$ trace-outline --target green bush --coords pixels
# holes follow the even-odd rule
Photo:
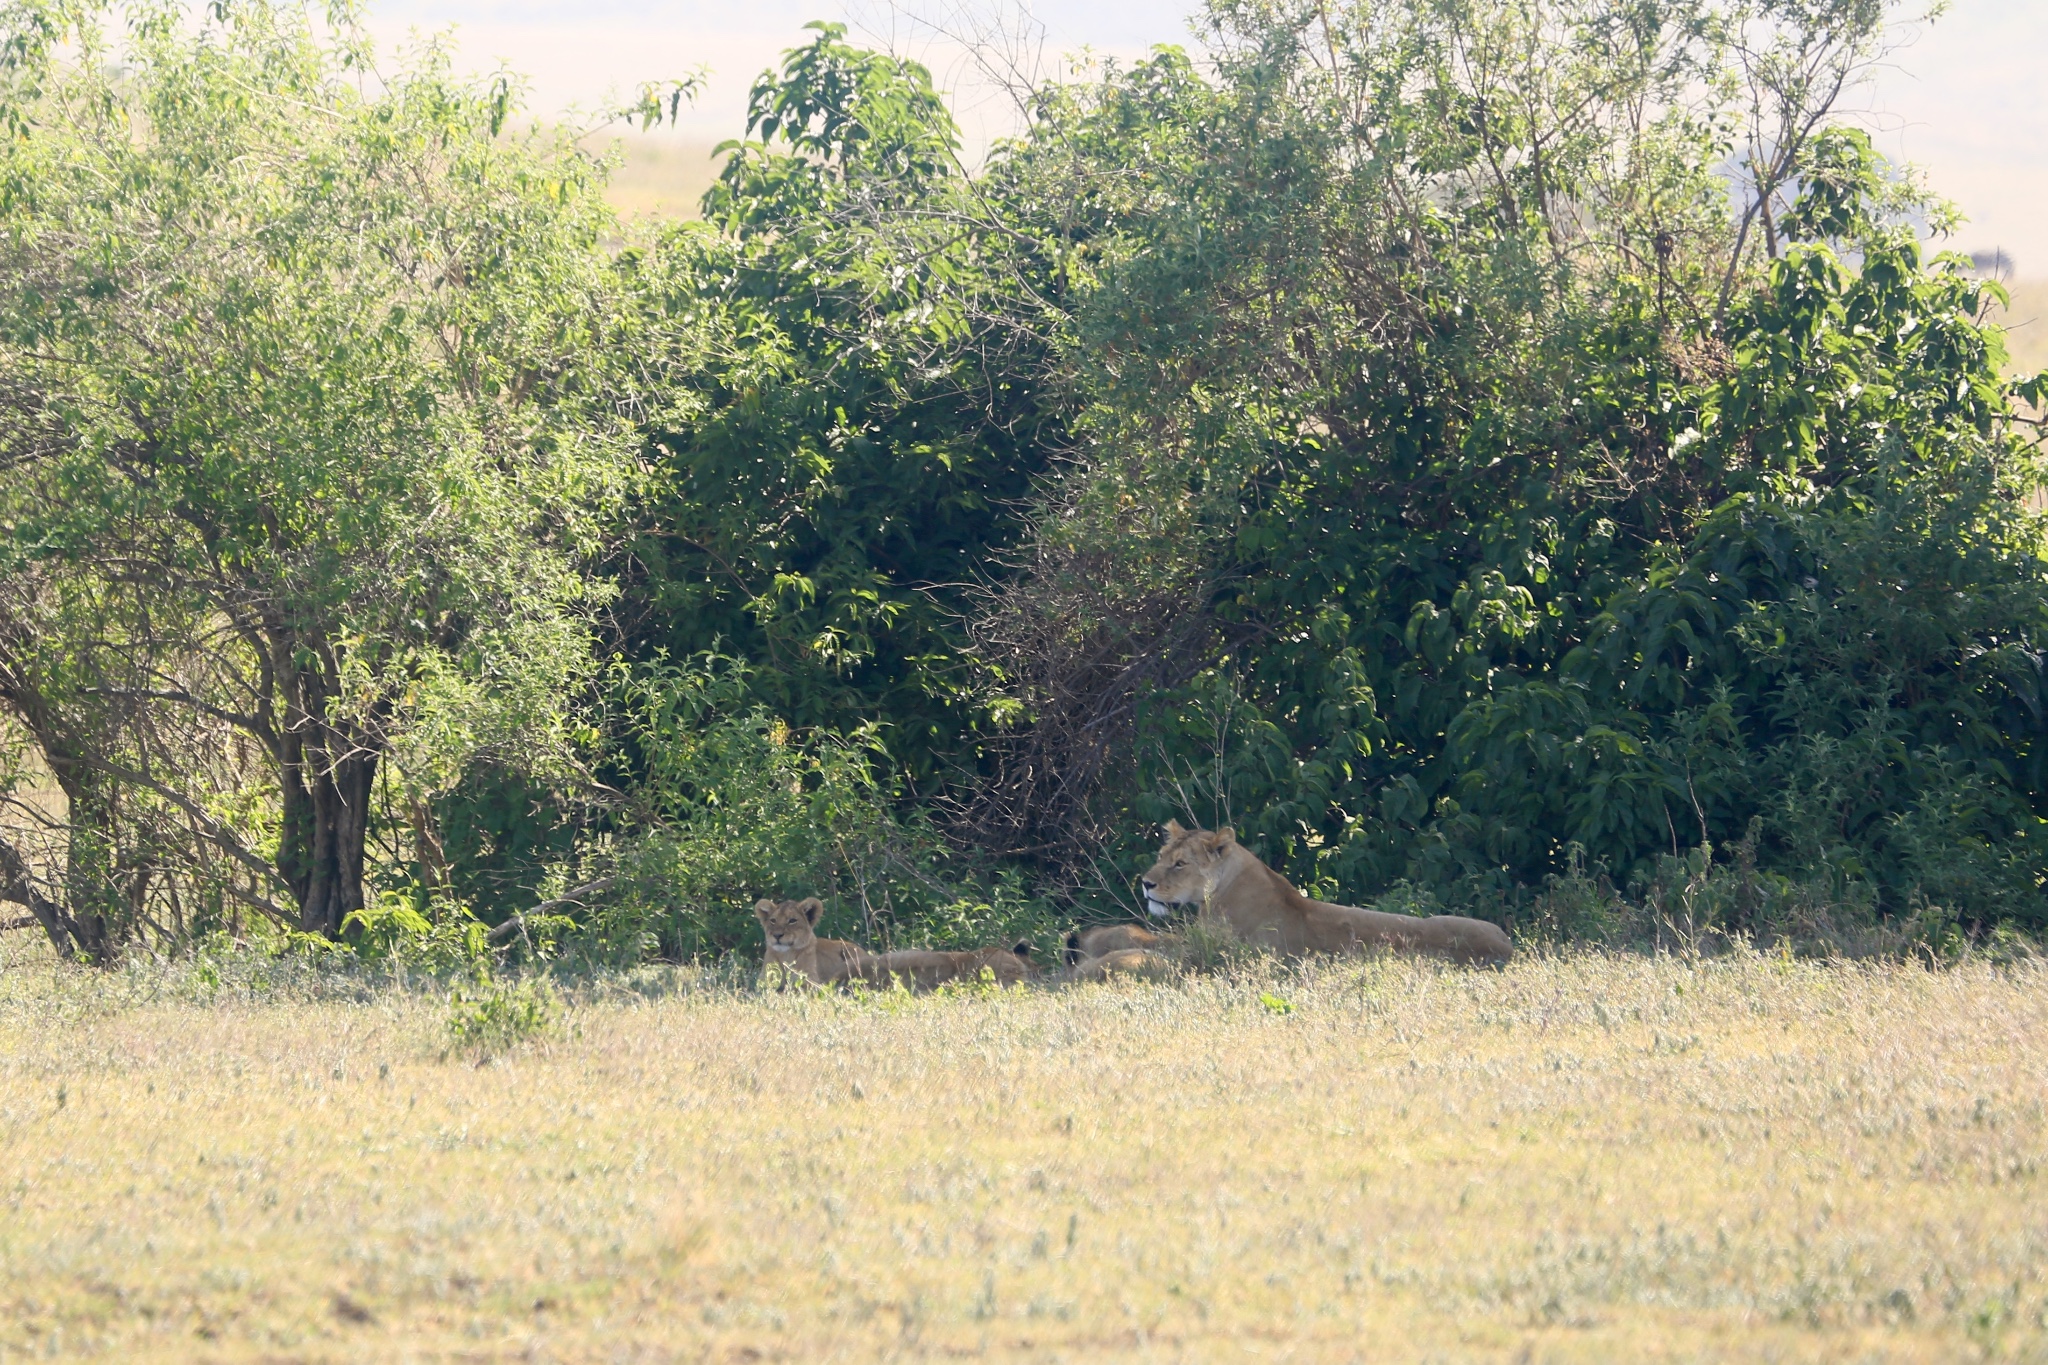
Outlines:
[[[677,961],[759,946],[755,899],[819,896],[829,907],[819,932],[875,945],[979,946],[1006,937],[1038,937],[1048,949],[1056,938],[1045,906],[1030,896],[1018,875],[992,869],[947,844],[889,776],[895,771],[871,725],[850,732],[795,730],[756,703],[745,663],[708,654],[686,662],[622,668],[614,695],[629,757],[618,773],[627,800],[606,837],[589,842],[584,865],[556,875],[558,883],[612,876],[617,884],[578,916],[564,942],[592,961],[628,961],[654,955]]]
[[[1743,846],[1771,895],[1715,909],[1737,930],[1829,917],[1913,924],[2048,926],[2048,566],[2034,496],[2041,474],[1985,311],[1997,292],[1956,257],[1926,257],[1900,214],[1914,194],[1855,131],[1827,126],[1784,150],[1785,184],[1763,208],[1719,175],[1751,110],[1705,117],[1669,83],[1735,59],[1673,7],[1566,4],[1551,35],[1525,32],[1526,6],[1216,4],[1214,76],[1171,51],[1049,101],[1050,126],[997,168],[1020,215],[1084,222],[1060,336],[1085,452],[1046,493],[1035,558],[1005,592],[1001,638],[1029,640],[993,683],[1021,720],[1020,765],[1056,771],[1035,789],[1087,796],[1020,816],[1048,844],[1064,829],[1097,830],[1125,869],[1144,865],[1165,818],[1226,824],[1312,894],[1362,904],[1405,882],[1451,910],[1595,931],[1609,911],[1545,890],[1577,859],[1637,895],[1693,885],[1672,864]],[[1849,62],[1876,31],[1848,12],[1807,16],[1803,41]],[[1512,120],[1485,115],[1503,89],[1580,95]],[[1655,117],[1541,126],[1640,99]]]
[[[545,977],[523,976],[507,980],[480,969],[472,976],[459,982],[450,990],[447,1032],[453,1046],[483,1062],[550,1033],[556,1025],[561,1011],[560,997]]]
[[[343,925],[343,940],[365,962],[404,967],[440,977],[471,970],[489,961],[488,929],[463,903],[444,900],[434,902],[424,914],[409,893],[385,890],[370,904],[348,916]]]
[[[265,0],[193,14],[152,2],[117,44],[114,8],[32,3],[0,10],[0,170],[11,250],[0,269],[0,795],[51,778],[64,792],[62,829],[0,840],[0,874],[66,958],[231,939],[345,944],[359,960],[451,978],[515,957],[599,964],[754,952],[756,897],[820,895],[828,933],[884,945],[1056,944],[1062,917],[1121,918],[1165,818],[1225,825],[1316,897],[1510,921],[1531,935],[1704,950],[1741,934],[1839,949],[1986,941],[2048,928],[2048,593],[2039,451],[2019,406],[2048,399],[2048,380],[2005,381],[1993,286],[1916,238],[1953,220],[1829,109],[1883,47],[1884,6],[1684,0],[1211,0],[1204,61],[1170,47],[1038,90],[1028,126],[972,170],[929,73],[825,26],[760,81],[701,221],[645,233],[614,221],[577,133],[513,128],[513,85],[456,78],[439,48],[366,88],[361,31]],[[480,1022],[534,1013],[486,991],[457,1011]]]

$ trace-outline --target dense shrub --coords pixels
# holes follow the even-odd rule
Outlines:
[[[625,648],[642,659],[719,650],[753,662],[746,684],[777,715],[796,726],[870,730],[921,795],[933,794],[974,728],[962,618],[973,592],[1024,525],[1024,504],[1046,459],[1047,415],[1036,402],[1040,337],[990,305],[1001,260],[959,160],[954,124],[923,67],[850,46],[840,25],[813,25],[820,33],[754,87],[747,128],[705,201],[707,221],[679,226],[623,263],[651,316],[694,318],[684,334],[708,336],[676,398],[647,430],[651,484],[616,562]]]
[[[831,931],[879,944],[1054,940],[1061,919],[1129,914],[1128,879],[1166,817],[1230,825],[1301,885],[1329,898],[1511,918],[1531,934],[1700,946],[1743,931],[1857,950],[2048,926],[2041,475],[2019,408],[2048,386],[2004,380],[1990,286],[1917,240],[1951,218],[1830,112],[1885,47],[1883,4],[1710,0],[1211,0],[1206,61],[1167,47],[1033,91],[1028,126],[972,169],[928,73],[825,26],[759,82],[701,222],[642,232],[603,208],[602,167],[566,133],[518,132],[512,83],[459,81],[432,45],[379,85],[360,34],[284,4],[134,7],[130,67],[107,62],[110,11],[26,0],[0,9],[0,194],[12,249],[0,277],[0,895],[28,906],[59,950],[110,963],[128,946],[311,935],[405,967],[472,976],[505,951],[602,963],[752,950],[756,896],[821,894]],[[525,1029],[541,1007],[503,994],[456,1002],[478,1029]],[[13,798],[53,776],[63,803]]]
[[[578,867],[557,870],[555,884],[609,882],[584,911],[554,932],[568,950],[592,960],[689,959],[758,943],[753,900],[820,895],[829,907],[819,932],[879,944],[977,945],[1000,936],[1045,933],[1046,907],[1026,896],[1017,878],[951,848],[893,782],[893,767],[872,728],[796,730],[761,706],[746,664],[712,655],[685,662],[622,667],[614,695],[628,755],[622,804],[599,835],[585,840]]]
[[[1720,179],[1726,122],[1687,81],[1746,10],[1621,10],[1589,2],[1557,33],[1527,31],[1517,6],[1218,6],[1215,78],[1171,53],[1055,100],[1045,135],[1003,166],[1022,211],[1050,204],[1075,221],[1075,306],[1059,331],[1086,455],[1049,494],[1028,570],[1010,583],[992,638],[1019,643],[1002,686],[1021,721],[1009,761],[1036,780],[995,789],[988,826],[1024,846],[1067,838],[1066,864],[1106,845],[1136,863],[1162,818],[1230,821],[1302,884],[1357,902],[1399,882],[1474,913],[1517,915],[1576,857],[1625,886],[1650,886],[1691,849],[1743,847],[1757,868],[1845,912],[2043,922],[2043,581],[2035,451],[2017,436],[1986,286],[1954,258],[1925,259],[1896,213],[1911,195],[1852,130],[1817,132],[1783,162],[1787,181],[1746,200]],[[1873,37],[1835,16],[1846,70]]]

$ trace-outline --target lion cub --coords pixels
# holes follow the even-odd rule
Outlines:
[[[815,926],[824,908],[820,899],[813,897],[798,901],[757,900],[755,911],[765,934],[764,968],[799,975],[819,985],[840,984],[855,979],[871,981],[887,979],[876,974],[877,958],[854,943],[816,937]]]
[[[1180,968],[1166,952],[1168,937],[1135,924],[1097,925],[1073,931],[1065,941],[1066,980],[1076,982],[1126,977],[1154,980],[1170,979],[1180,974]]]
[[[796,901],[757,900],[755,910],[764,931],[764,968],[799,975],[819,985],[837,985],[855,981],[883,987],[896,980],[913,989],[927,989],[952,981],[978,982],[985,968],[999,985],[1010,985],[1029,979],[1033,972],[1028,960],[1029,944],[962,952],[906,949],[877,955],[847,941],[817,938],[814,928],[824,909],[818,897]]]
[[[1086,958],[1070,968],[1066,980],[1076,982],[1129,978],[1145,980],[1169,980],[1182,975],[1182,969],[1169,957],[1146,947],[1116,948],[1100,956]]]
[[[1029,942],[1020,942],[1009,948],[989,948],[970,951],[900,950],[881,954],[874,959],[875,972],[883,982],[897,977],[912,989],[927,989],[949,982],[974,982],[980,980],[986,968],[997,985],[1008,986],[1029,980],[1033,975]]]
[[[1066,938],[1064,958],[1065,964],[1070,969],[1077,968],[1086,962],[1126,950],[1159,950],[1165,942],[1164,936],[1137,924],[1095,925],[1076,930]]]

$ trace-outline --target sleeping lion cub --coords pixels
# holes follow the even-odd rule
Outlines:
[[[1160,950],[1165,942],[1164,936],[1137,924],[1108,924],[1078,929],[1069,934],[1065,942],[1064,962],[1069,969],[1077,968],[1089,961],[1127,950]]]
[[[1114,949],[1101,955],[1083,959],[1069,969],[1066,979],[1072,982],[1095,981],[1116,979],[1169,980],[1182,975],[1182,969],[1170,958],[1159,952],[1143,947],[1126,947]]]
[[[996,985],[1009,986],[1029,980],[1034,973],[1029,958],[1029,942],[1020,942],[1009,948],[991,948],[969,951],[901,950],[880,954],[875,959],[877,975],[883,983],[894,977],[913,989],[927,989],[949,982],[972,982],[980,980],[985,968],[992,976]]]
[[[947,982],[980,980],[985,968],[999,985],[1012,985],[1030,978],[1029,944],[962,952],[915,949],[876,954],[847,941],[817,938],[815,928],[824,906],[817,897],[796,901],[758,900],[754,909],[764,931],[764,966],[769,972],[799,975],[818,985],[836,985],[856,981],[882,987],[897,979],[911,989],[927,989]]]
[[[1167,937],[1136,924],[1093,925],[1072,932],[1065,941],[1064,961],[1067,969],[1065,979],[1071,982],[1125,978],[1164,980],[1180,975],[1180,968],[1166,952]]]

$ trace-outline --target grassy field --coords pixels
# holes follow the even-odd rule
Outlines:
[[[2001,321],[2009,328],[2006,339],[2010,355],[2009,368],[2016,373],[2031,373],[2048,368],[2048,281],[2029,280],[2010,283],[2011,306],[2003,312]]]
[[[593,149],[608,149],[615,144],[624,159],[612,176],[606,197],[614,209],[627,218],[682,219],[699,217],[699,200],[715,179],[720,161],[712,155],[712,143],[692,141],[670,134],[629,133],[618,135],[606,134],[592,140]]]
[[[444,996],[277,965],[92,974],[22,959],[25,935],[10,935],[0,989],[0,1359],[355,1360],[1847,1360],[2048,1359],[2047,968],[1828,967],[1753,956],[1702,963],[1612,956],[1530,957],[1497,974],[1382,961],[1149,986],[909,999],[767,997],[659,971],[575,991],[554,1038],[484,1065],[446,1050]]]

